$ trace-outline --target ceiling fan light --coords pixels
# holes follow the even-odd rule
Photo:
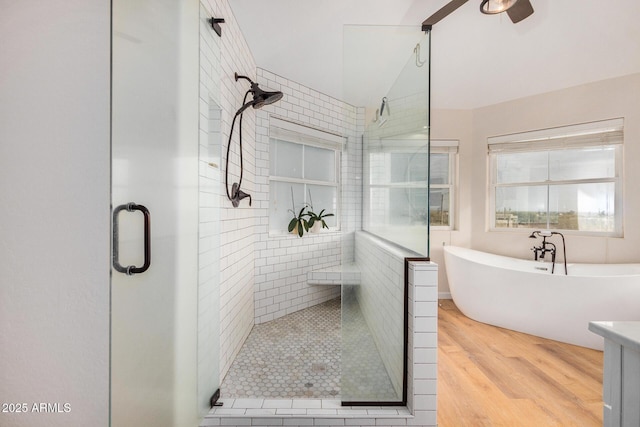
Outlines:
[[[480,11],[485,14],[496,14],[504,12],[511,8],[518,0],[483,0],[480,6]]]

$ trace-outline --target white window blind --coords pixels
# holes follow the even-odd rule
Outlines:
[[[279,139],[295,143],[308,145],[335,150],[341,150],[345,141],[345,137],[327,132],[304,126],[273,117],[270,117],[270,137],[274,139]]]
[[[490,153],[501,152],[517,152],[566,149],[623,144],[623,118],[609,120],[549,129],[492,137],[488,138],[488,149]]]

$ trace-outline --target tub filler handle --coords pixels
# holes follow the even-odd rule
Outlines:
[[[113,219],[112,221],[113,233],[112,264],[114,269],[119,272],[131,275],[147,271],[151,263],[150,246],[150,211],[144,206],[132,202],[115,207],[113,213]],[[119,259],[119,240],[118,217],[119,213],[124,210],[130,212],[139,211],[143,213],[144,221],[144,263],[140,268],[133,265],[125,267],[120,264]]]

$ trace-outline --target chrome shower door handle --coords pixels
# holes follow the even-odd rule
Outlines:
[[[112,264],[114,269],[119,272],[131,275],[145,272],[149,267],[151,262],[150,247],[150,211],[144,206],[132,202],[126,204],[120,205],[114,209],[112,222],[113,232]],[[139,211],[143,213],[144,219],[144,263],[140,268],[133,265],[123,267],[119,262],[118,256],[119,252],[118,225],[118,215],[122,210],[126,210],[128,212]]]

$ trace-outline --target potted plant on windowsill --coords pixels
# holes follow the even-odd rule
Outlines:
[[[335,216],[331,213],[325,213],[325,208],[317,214],[311,210],[305,215],[309,217],[309,220],[307,221],[309,230],[314,233],[318,233],[324,228],[329,229],[324,218]]]
[[[309,218],[308,223],[309,231],[313,233],[317,233],[321,232],[323,228],[329,229],[324,218],[330,217],[335,215],[332,213],[325,213],[326,209],[322,209],[319,213],[315,213],[314,210],[312,197],[310,188],[308,191],[309,205],[307,205],[309,209],[306,214]]]
[[[309,224],[305,218],[308,214],[304,211],[308,208],[305,205],[299,212],[297,217],[294,210],[288,210],[294,215],[290,222],[288,226],[288,231],[291,233],[296,234],[300,237],[302,237],[305,231],[309,231]]]
[[[288,225],[288,229],[289,233],[296,234],[300,237],[302,237],[305,231],[309,231],[309,224],[305,217],[309,215],[304,211],[309,207],[305,203],[296,216],[295,202],[294,199],[293,187],[291,187],[291,194],[292,208],[287,211],[291,212],[293,216]]]

